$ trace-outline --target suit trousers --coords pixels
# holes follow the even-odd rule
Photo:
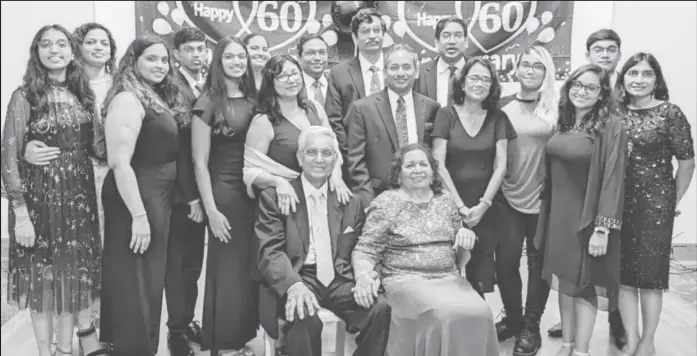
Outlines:
[[[193,321],[196,302],[198,294],[197,283],[202,271],[206,225],[202,223],[197,223],[188,218],[190,210],[188,203],[173,204],[170,226],[170,236],[168,248],[165,288],[166,301],[168,312],[168,318],[167,325],[170,332],[185,332],[189,324]]]
[[[391,310],[383,295],[379,295],[378,299],[368,310],[360,306],[354,300],[352,290],[356,282],[339,275],[328,286],[324,286],[316,277],[316,266],[304,266],[300,272],[303,282],[315,295],[321,307],[331,311],[340,318],[345,321],[349,330],[359,330],[359,334],[356,339],[357,348],[353,356],[383,356],[385,351],[388,339],[391,319]],[[322,343],[321,336],[323,325],[317,314],[310,317],[306,309],[304,319],[299,320],[296,313],[295,320],[284,325],[284,332],[286,336],[286,349],[288,356],[322,356]],[[278,315],[285,320],[285,311],[286,295],[279,305]]]

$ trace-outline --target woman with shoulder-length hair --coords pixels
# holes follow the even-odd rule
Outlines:
[[[502,225],[506,228],[503,233],[508,242],[496,254],[498,284],[506,315],[497,325],[497,332],[500,341],[516,336],[513,355],[531,355],[538,351],[541,345],[539,325],[549,294],[549,286],[542,277],[542,253],[534,248],[533,240],[535,236],[540,205],[540,193],[543,187],[545,170],[545,146],[554,133],[558,112],[558,98],[555,83],[556,68],[549,52],[542,46],[531,46],[523,51],[516,65],[516,76],[520,86],[519,92],[501,100],[502,111],[506,113],[517,135],[508,145],[507,171],[501,187],[505,200],[502,205]],[[522,294],[523,286],[520,274],[520,260],[524,241],[528,266],[527,299],[523,310]]]
[[[612,310],[617,308],[621,252],[620,233],[624,200],[624,176],[627,154],[627,137],[620,118],[613,114],[613,95],[607,74],[599,65],[587,64],[573,71],[561,89],[557,130],[546,146],[546,177],[534,243],[536,248],[544,251],[543,277],[558,292],[562,326],[563,344],[558,356],[583,356],[588,355],[597,309]]]
[[[190,120],[187,101],[173,77],[170,50],[164,40],[155,36],[140,36],[131,43],[121,61],[104,104],[104,108],[107,160],[111,170],[105,179],[102,193],[105,213],[105,234],[103,272],[103,285],[101,297],[101,340],[113,346],[113,355],[155,355],[158,349],[160,325],[171,209],[176,181],[179,125]]]
[[[244,148],[247,130],[253,117],[256,93],[249,55],[242,42],[232,36],[225,36],[217,43],[203,92],[192,109],[192,145],[195,176],[208,220],[209,232],[205,292],[203,307],[202,350],[212,349],[212,355],[248,355],[252,352],[244,345],[256,336],[258,324],[258,286],[252,280],[252,266],[256,264],[252,254],[254,238],[253,232],[255,207],[254,202],[247,194],[243,180]]]
[[[654,338],[659,323],[662,306],[663,291],[668,290],[674,221],[678,212],[676,208],[688,189],[693,176],[695,165],[694,143],[689,122],[679,107],[669,101],[668,89],[660,64],[651,53],[640,52],[629,58],[619,73],[616,88],[629,137],[630,152],[626,178],[626,194],[622,233],[622,247],[621,280],[619,306],[627,337],[627,344],[623,351],[626,355],[647,356],[655,353]],[[639,323],[638,305],[640,305],[643,333],[639,333]],[[675,175],[672,162],[673,158],[677,159],[678,167]]]
[[[294,189],[288,181],[298,177],[301,171],[296,154],[298,147],[298,138],[302,130],[310,126],[321,126],[330,127],[328,118],[321,104],[313,100],[307,98],[301,67],[295,59],[288,55],[274,55],[266,64],[262,72],[262,81],[256,110],[257,114],[252,120],[246,136],[244,178],[250,196],[254,196],[256,190],[260,191],[269,187],[275,187],[278,195],[280,211],[286,214],[294,210],[299,201]],[[342,177],[342,160],[338,159],[329,181],[329,188],[336,191],[341,203],[347,203],[352,195]]]
[[[72,355],[74,321],[77,316],[79,330],[89,330],[92,322],[91,308],[100,288],[101,251],[93,170],[91,159],[94,134],[93,120],[95,99],[81,65],[76,59],[79,53],[79,45],[64,27],[57,25],[49,25],[41,28],[34,37],[30,46],[30,57],[21,87],[14,92],[9,104],[2,139],[2,169],[3,195],[10,203],[9,219],[8,300],[22,309],[29,307],[40,356],[52,356],[53,316],[57,315],[57,343],[56,352],[62,355]],[[52,159],[41,165],[26,164],[23,158],[25,142],[33,140],[42,142],[59,150]],[[91,346],[98,347],[96,339],[91,341]]]

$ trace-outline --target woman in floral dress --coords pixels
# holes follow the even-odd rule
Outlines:
[[[75,317],[81,322],[91,323],[91,306],[99,291],[101,258],[99,232],[91,150],[93,143],[93,116],[95,99],[83,70],[74,59],[80,48],[68,31],[59,25],[49,25],[40,29],[33,39],[30,49],[30,58],[22,86],[13,93],[8,109],[2,140],[2,165],[3,195],[10,201],[9,224],[10,239],[8,271],[9,302],[31,310],[31,316],[40,356],[52,356],[53,314],[57,315],[57,355],[72,355],[72,335]],[[57,158],[41,166],[26,164],[22,158],[24,142],[37,140],[60,149]]]

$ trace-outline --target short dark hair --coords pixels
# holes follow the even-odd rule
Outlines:
[[[351,21],[351,30],[354,35],[357,35],[360,25],[364,23],[373,23],[375,17],[380,21],[383,33],[385,33],[387,29],[385,23],[382,19],[380,13],[376,9],[372,8],[363,8],[356,13],[353,17]]]
[[[435,38],[440,40],[440,35],[447,24],[452,23],[456,23],[461,25],[464,31],[464,36],[467,37],[468,33],[468,26],[466,22],[462,19],[453,15],[452,17],[443,18],[439,20],[435,28]]]
[[[439,163],[433,156],[429,149],[418,143],[412,143],[404,146],[396,152],[393,158],[389,173],[389,184],[391,188],[396,189],[401,187],[401,183],[399,179],[401,173],[405,155],[410,152],[416,150],[422,150],[426,155],[432,171],[432,176],[433,178],[430,187],[434,194],[439,195],[443,192],[444,186],[439,173]]]
[[[467,61],[461,72],[460,76],[454,78],[453,89],[453,102],[459,105],[463,105],[466,96],[464,83],[469,72],[475,65],[480,64],[489,70],[491,76],[492,82],[489,88],[489,93],[482,103],[482,108],[486,110],[490,110],[498,108],[498,104],[501,94],[501,88],[498,77],[498,74],[491,61],[482,57],[475,57]]]
[[[608,40],[616,42],[618,48],[621,48],[621,41],[620,37],[614,30],[610,29],[601,29],[592,33],[587,39],[586,44],[587,51],[590,51],[591,46],[595,43],[599,41]]]
[[[269,45],[269,43],[267,38],[263,35],[259,33],[250,33],[242,39],[242,42],[246,47],[252,39],[256,37],[261,37],[266,43],[268,47]]]
[[[627,105],[629,101],[630,95],[627,94],[624,86],[625,82],[624,78],[627,72],[639,62],[646,61],[655,73],[656,79],[655,88],[653,94],[655,99],[659,100],[668,101],[669,99],[669,94],[666,82],[660,65],[656,58],[651,53],[645,52],[640,52],[635,54],[627,60],[618,74],[615,86],[615,90],[618,94],[618,99],[621,100],[622,104]]]
[[[396,44],[390,47],[390,48],[384,55],[384,65],[386,69],[387,67],[389,58],[393,53],[397,52],[402,51],[410,53],[414,56],[414,63],[415,67],[418,67],[419,61],[418,53],[410,46],[407,44],[403,43],[401,44]]]
[[[183,28],[176,32],[173,39],[174,49],[179,49],[181,45],[190,42],[204,41],[205,43],[206,38],[205,34],[199,29],[195,27],[186,27],[188,28]]]
[[[299,57],[303,55],[302,54],[304,50],[304,45],[308,42],[315,39],[321,40],[328,47],[329,47],[326,41],[318,34],[308,34],[310,33],[303,35],[300,39],[297,45],[297,53]]]

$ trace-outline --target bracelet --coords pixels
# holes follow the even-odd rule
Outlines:
[[[598,226],[599,227],[595,227],[594,232],[598,232],[604,235],[610,234],[609,233],[609,229],[608,229],[604,227]]]
[[[25,225],[29,223],[30,222],[30,218],[27,218],[19,224],[16,224],[14,227],[14,229],[16,229]]]
[[[132,217],[134,219],[142,216],[146,216],[147,214],[148,213],[144,211],[144,212],[136,214],[133,214]]]
[[[491,207],[492,203],[492,201],[486,198],[482,197],[483,198],[480,198],[479,202],[484,204],[488,206],[489,207]]]

